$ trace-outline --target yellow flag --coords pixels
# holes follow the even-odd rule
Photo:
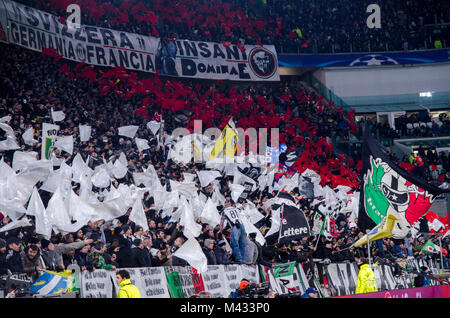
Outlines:
[[[202,155],[198,147],[196,146],[194,141],[192,142],[193,158],[194,162],[201,162],[202,158]]]
[[[395,221],[399,219],[392,214],[388,213],[386,217],[375,227],[368,233],[362,237],[351,246],[356,247],[360,246],[369,242],[375,241],[380,239],[392,236],[392,231],[395,225]]]
[[[295,31],[297,34],[299,38],[300,38],[304,37],[302,35],[301,29],[297,27],[295,30]]]
[[[237,143],[238,137],[233,120],[231,118],[228,123],[221,133],[210,154],[209,160],[211,160],[220,157],[226,156],[230,158],[233,158],[236,152],[237,148]]]

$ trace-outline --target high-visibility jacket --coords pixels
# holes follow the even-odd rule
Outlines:
[[[136,286],[132,285],[130,279],[125,279],[118,285],[121,287],[118,293],[118,298],[141,298],[141,295],[139,290]]]
[[[363,264],[360,268],[358,275],[358,277],[355,294],[374,292],[378,291],[377,290],[376,282],[374,273],[368,264]]]

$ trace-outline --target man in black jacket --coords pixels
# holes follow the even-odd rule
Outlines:
[[[151,257],[149,252],[144,246],[144,242],[140,239],[135,239],[133,243],[133,245],[136,247],[132,248],[132,249],[134,257],[134,263],[135,267],[150,267],[152,266],[151,261]]]
[[[20,253],[21,249],[20,246],[20,242],[18,238],[13,236],[7,239],[7,248],[6,257],[8,269],[13,273],[23,273],[24,269]]]
[[[231,263],[231,261],[228,254],[227,253],[226,247],[226,243],[223,239],[222,241],[219,241],[217,245],[214,249],[214,252],[216,259],[218,265],[227,265]]]
[[[131,246],[131,242],[127,239],[123,237],[119,241],[119,246],[120,248],[116,255],[118,255],[117,256],[116,260],[119,265],[120,268],[130,268],[135,267],[135,263]]]
[[[203,249],[202,249],[207,259],[207,264],[210,265],[217,265],[217,261],[216,256],[213,250],[214,248],[214,240],[210,239],[206,239],[204,245]]]
[[[0,275],[7,275],[8,271],[7,263],[6,258],[6,251],[7,247],[6,241],[0,238]]]

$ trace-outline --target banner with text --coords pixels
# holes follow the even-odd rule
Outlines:
[[[234,44],[204,42],[179,39],[163,39],[93,26],[83,25],[79,28],[73,28],[61,23],[59,17],[50,14],[9,0],[0,0],[0,9],[3,1],[7,14],[0,14],[0,25],[6,27],[6,33],[2,40],[30,49],[41,52],[43,48],[55,49],[65,59],[94,65],[111,67],[122,66],[130,70],[154,73],[158,70],[161,75],[219,80],[250,81],[279,81],[278,58],[274,45],[257,46],[247,45],[239,47]]]

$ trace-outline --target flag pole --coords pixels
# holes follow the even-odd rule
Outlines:
[[[278,241],[277,243],[281,242],[280,241],[281,232],[282,228],[282,223],[284,215],[284,212],[285,204],[283,203],[282,215],[280,221],[280,228],[279,232]]]
[[[371,262],[370,248],[370,244],[369,235],[367,235],[367,239],[368,253],[369,266],[372,267]]]
[[[443,269],[444,265],[443,258],[442,247],[441,236],[439,236],[439,241],[440,253],[441,267],[441,271],[439,272],[443,273]]]

